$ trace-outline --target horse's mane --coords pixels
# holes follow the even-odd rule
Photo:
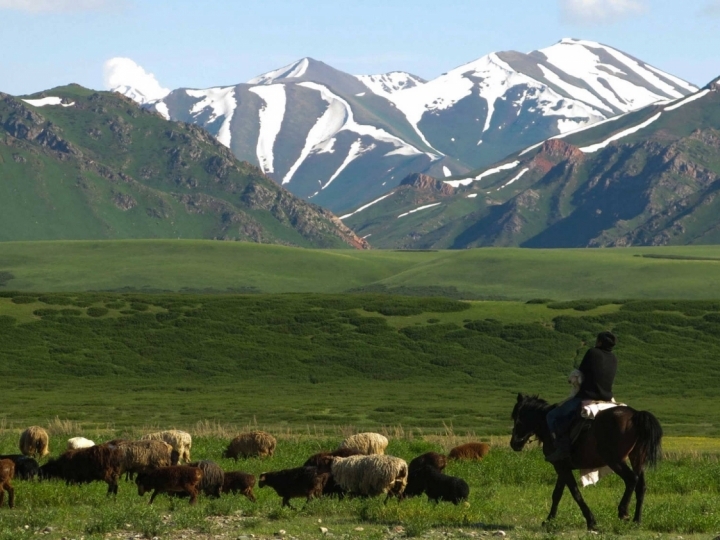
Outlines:
[[[539,397],[539,395],[525,395],[523,400],[521,404],[523,408],[524,407],[533,408],[538,408],[543,409],[549,407],[550,405],[547,401]]]

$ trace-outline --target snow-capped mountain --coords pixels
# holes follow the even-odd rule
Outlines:
[[[399,184],[408,173],[424,173],[437,177],[456,175],[496,162],[509,154],[554,136],[660,101],[676,99],[697,90],[694,86],[615,49],[593,42],[565,39],[551,47],[526,54],[511,51],[490,54],[427,82],[403,71],[378,75],[352,76],[308,57],[235,86],[199,90],[177,89],[161,99],[144,104],[170,119],[196,123],[207,129],[240,158],[260,166],[264,172],[296,194],[339,212],[373,200]],[[144,101],[130,86],[116,89],[139,102]]]

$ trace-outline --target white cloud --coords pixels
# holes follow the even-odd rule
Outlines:
[[[720,16],[720,0],[711,0],[706,3],[700,11],[701,15],[709,16],[713,16],[715,17]]]
[[[560,0],[560,6],[563,19],[567,22],[578,24],[602,24],[614,22],[621,19],[643,14],[648,10],[648,0]]]
[[[171,90],[162,87],[153,74],[146,71],[139,65],[129,58],[115,57],[105,62],[104,69],[104,80],[105,88],[111,90],[119,89],[124,94],[141,103],[165,97]]]
[[[83,11],[114,10],[125,8],[128,0],[0,0],[0,10],[4,9],[37,13],[50,12],[70,12]]]

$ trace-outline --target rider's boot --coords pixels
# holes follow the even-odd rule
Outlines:
[[[569,435],[563,434],[561,435],[553,434],[553,440],[555,449],[552,453],[545,456],[545,460],[551,463],[557,463],[569,459],[571,456],[571,443]]]

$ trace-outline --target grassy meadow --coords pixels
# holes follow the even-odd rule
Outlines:
[[[292,500],[293,509],[281,509],[279,497],[269,488],[255,488],[256,504],[239,495],[210,499],[201,494],[197,507],[190,507],[186,500],[161,496],[149,507],[149,495],[139,498],[135,484],[121,480],[117,499],[107,499],[105,483],[66,487],[61,481],[15,481],[17,504],[15,510],[0,509],[0,540],[83,538],[182,538],[223,539],[277,537],[281,530],[286,538],[322,538],[320,527],[326,527],[335,538],[365,538],[369,539],[414,537],[461,538],[480,537],[504,531],[510,539],[586,538],[584,518],[566,492],[557,520],[548,528],[541,525],[549,509],[554,474],[536,446],[517,454],[507,448],[507,438],[486,438],[494,447],[483,462],[451,462],[445,472],[466,479],[471,488],[469,504],[456,506],[449,503],[431,504],[423,497],[383,504],[382,499],[318,499],[307,504],[301,499]],[[669,454],[656,470],[650,471],[643,523],[640,527],[616,519],[616,508],[623,489],[619,477],[609,476],[597,485],[583,490],[583,495],[598,519],[600,538],[634,537],[651,539],[710,538],[720,532],[720,487],[717,481],[720,470],[717,444],[706,453],[679,451]],[[193,437],[193,459],[213,459],[226,470],[241,470],[255,474],[299,465],[316,450],[334,448],[345,434],[341,428],[320,433],[285,432],[280,434],[275,457],[265,460],[253,459],[234,461],[221,458],[221,453],[234,431],[230,426],[206,425],[197,427],[203,435]],[[391,430],[388,452],[408,460],[425,451],[443,451],[469,439],[448,433],[442,436],[421,436]],[[51,449],[58,454],[66,437],[80,433],[77,424],[51,422]],[[5,429],[0,436],[0,452],[15,452],[18,434]],[[710,446],[711,439],[668,439],[667,446]],[[119,433],[80,429],[84,435],[101,442]]]
[[[12,242],[0,243],[0,282],[6,289],[42,292],[119,291],[263,292],[268,293],[306,292],[341,293],[352,289],[422,295],[441,295],[467,299],[527,300],[535,298],[570,300],[581,298],[688,299],[706,299],[720,296],[720,246],[694,246],[651,248],[540,250],[501,248],[443,251],[400,252],[394,251],[313,250],[235,242],[168,240],[134,240],[130,241]]]

